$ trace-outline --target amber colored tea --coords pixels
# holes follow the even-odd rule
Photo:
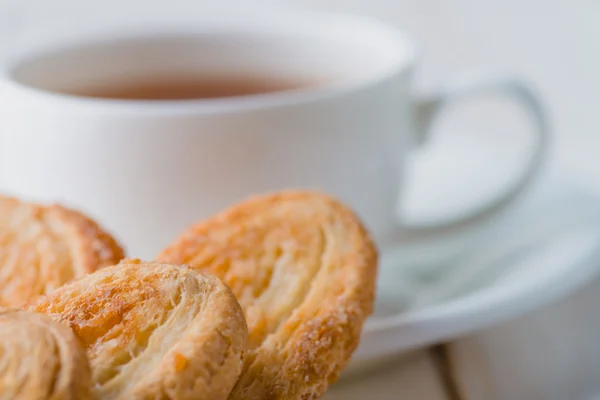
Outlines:
[[[88,97],[112,99],[137,100],[175,100],[220,98],[253,95],[293,90],[307,86],[307,83],[254,77],[197,77],[193,78],[165,78],[147,79],[99,85],[66,90],[68,94]]]

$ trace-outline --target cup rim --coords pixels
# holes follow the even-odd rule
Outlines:
[[[377,33],[404,50],[401,60],[395,63],[393,67],[364,79],[356,79],[337,85],[327,85],[319,87],[308,87],[290,91],[273,92],[222,98],[151,100],[99,98],[81,96],[47,90],[20,81],[13,76],[15,70],[28,62],[33,62],[42,56],[75,49],[82,46],[171,35],[198,33],[201,28],[193,27],[188,22],[183,26],[167,23],[151,25],[140,25],[116,28],[102,28],[68,38],[51,38],[42,43],[31,44],[9,59],[0,73],[0,84],[22,96],[26,96],[41,102],[51,102],[57,105],[89,109],[101,107],[104,111],[119,112],[143,112],[163,114],[184,113],[207,114],[280,107],[330,99],[365,90],[383,83],[411,68],[418,57],[416,47],[412,39],[406,32],[381,20],[369,16],[327,11],[302,10],[286,11],[280,10],[257,11],[250,15],[247,11],[205,14],[197,20],[211,24],[230,23],[237,21],[264,23],[264,21],[276,21],[280,24],[292,21],[297,22],[311,20],[319,20],[335,26],[347,25]]]

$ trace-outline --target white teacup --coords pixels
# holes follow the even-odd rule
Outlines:
[[[530,181],[540,165],[547,137],[541,107],[527,84],[510,76],[490,74],[454,81],[431,97],[416,99],[410,90],[416,58],[415,45],[398,30],[372,19],[321,13],[275,13],[271,15],[215,15],[200,17],[193,26],[141,28],[83,35],[69,42],[63,40],[29,48],[11,57],[0,79],[0,191],[32,200],[63,202],[93,215],[123,242],[132,256],[151,258],[184,228],[251,194],[290,188],[316,188],[339,197],[357,211],[382,246],[392,241],[395,233],[420,227],[403,227],[396,211],[406,157],[427,134],[433,118],[442,107],[466,94],[502,91],[521,103],[537,121],[537,146],[525,171],[499,198],[464,217],[473,220],[497,211],[514,198]],[[77,94],[80,88],[119,84],[139,77],[188,76],[241,76],[303,82],[298,89],[224,98],[165,100],[133,100],[90,97]]]

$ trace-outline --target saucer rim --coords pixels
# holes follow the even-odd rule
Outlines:
[[[584,224],[575,226],[590,238],[590,242],[568,261],[555,264],[553,268],[546,269],[544,274],[532,273],[517,284],[507,285],[497,282],[482,285],[475,290],[455,297],[450,300],[427,305],[421,308],[384,316],[372,316],[365,324],[361,341],[350,361],[347,374],[361,370],[374,368],[388,358],[400,356],[432,345],[451,341],[477,331],[481,331],[522,316],[564,299],[580,290],[595,279],[600,278],[600,224],[596,223],[597,219],[584,219]],[[558,160],[552,160],[534,183],[524,194],[526,198],[536,197],[535,193],[541,190],[545,197],[556,191],[558,199],[565,202],[565,187],[569,193],[568,200],[575,196],[590,205],[594,205],[593,214],[599,215],[600,192]],[[465,229],[454,231],[451,239],[468,245],[478,232],[491,228],[489,224],[474,224]],[[496,217],[503,219],[519,204],[513,203]],[[434,243],[449,244],[441,237],[435,237]],[[451,253],[457,255],[464,250],[457,250],[454,242]],[[432,245],[430,240],[426,245]]]
[[[508,286],[493,284],[446,302],[436,304],[420,309],[383,317],[375,317],[367,322],[361,342],[350,364],[373,360],[391,353],[398,354],[446,341],[511,320],[562,299],[575,292],[600,275],[600,241],[569,265],[558,268],[552,273],[540,278],[533,275],[515,285]],[[592,229],[594,236],[600,238],[600,227],[595,225]],[[384,340],[388,345],[381,344]]]

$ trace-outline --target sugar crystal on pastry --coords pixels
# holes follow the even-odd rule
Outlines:
[[[115,264],[125,256],[123,250],[116,240],[94,221],[80,212],[57,205],[45,205],[29,203],[10,197],[0,196],[0,306],[11,307],[23,306],[40,295],[48,293],[69,281],[106,266]]]
[[[230,400],[318,399],[336,379],[357,346],[364,321],[372,313],[378,257],[376,248],[357,215],[340,201],[321,193],[308,191],[285,191],[250,198],[236,204],[208,219],[191,226],[158,255],[158,259],[165,262],[184,263],[219,277],[230,286],[244,310],[249,330],[249,347],[240,378],[229,397]]]
[[[247,343],[247,328],[241,308],[228,287],[217,278],[190,269],[184,266],[161,263],[145,263],[138,260],[125,260],[118,265],[105,268],[64,286],[39,300],[32,309],[47,313],[70,327],[86,346],[91,365],[97,395],[103,400],[132,399],[221,400],[226,399],[238,377]]]

